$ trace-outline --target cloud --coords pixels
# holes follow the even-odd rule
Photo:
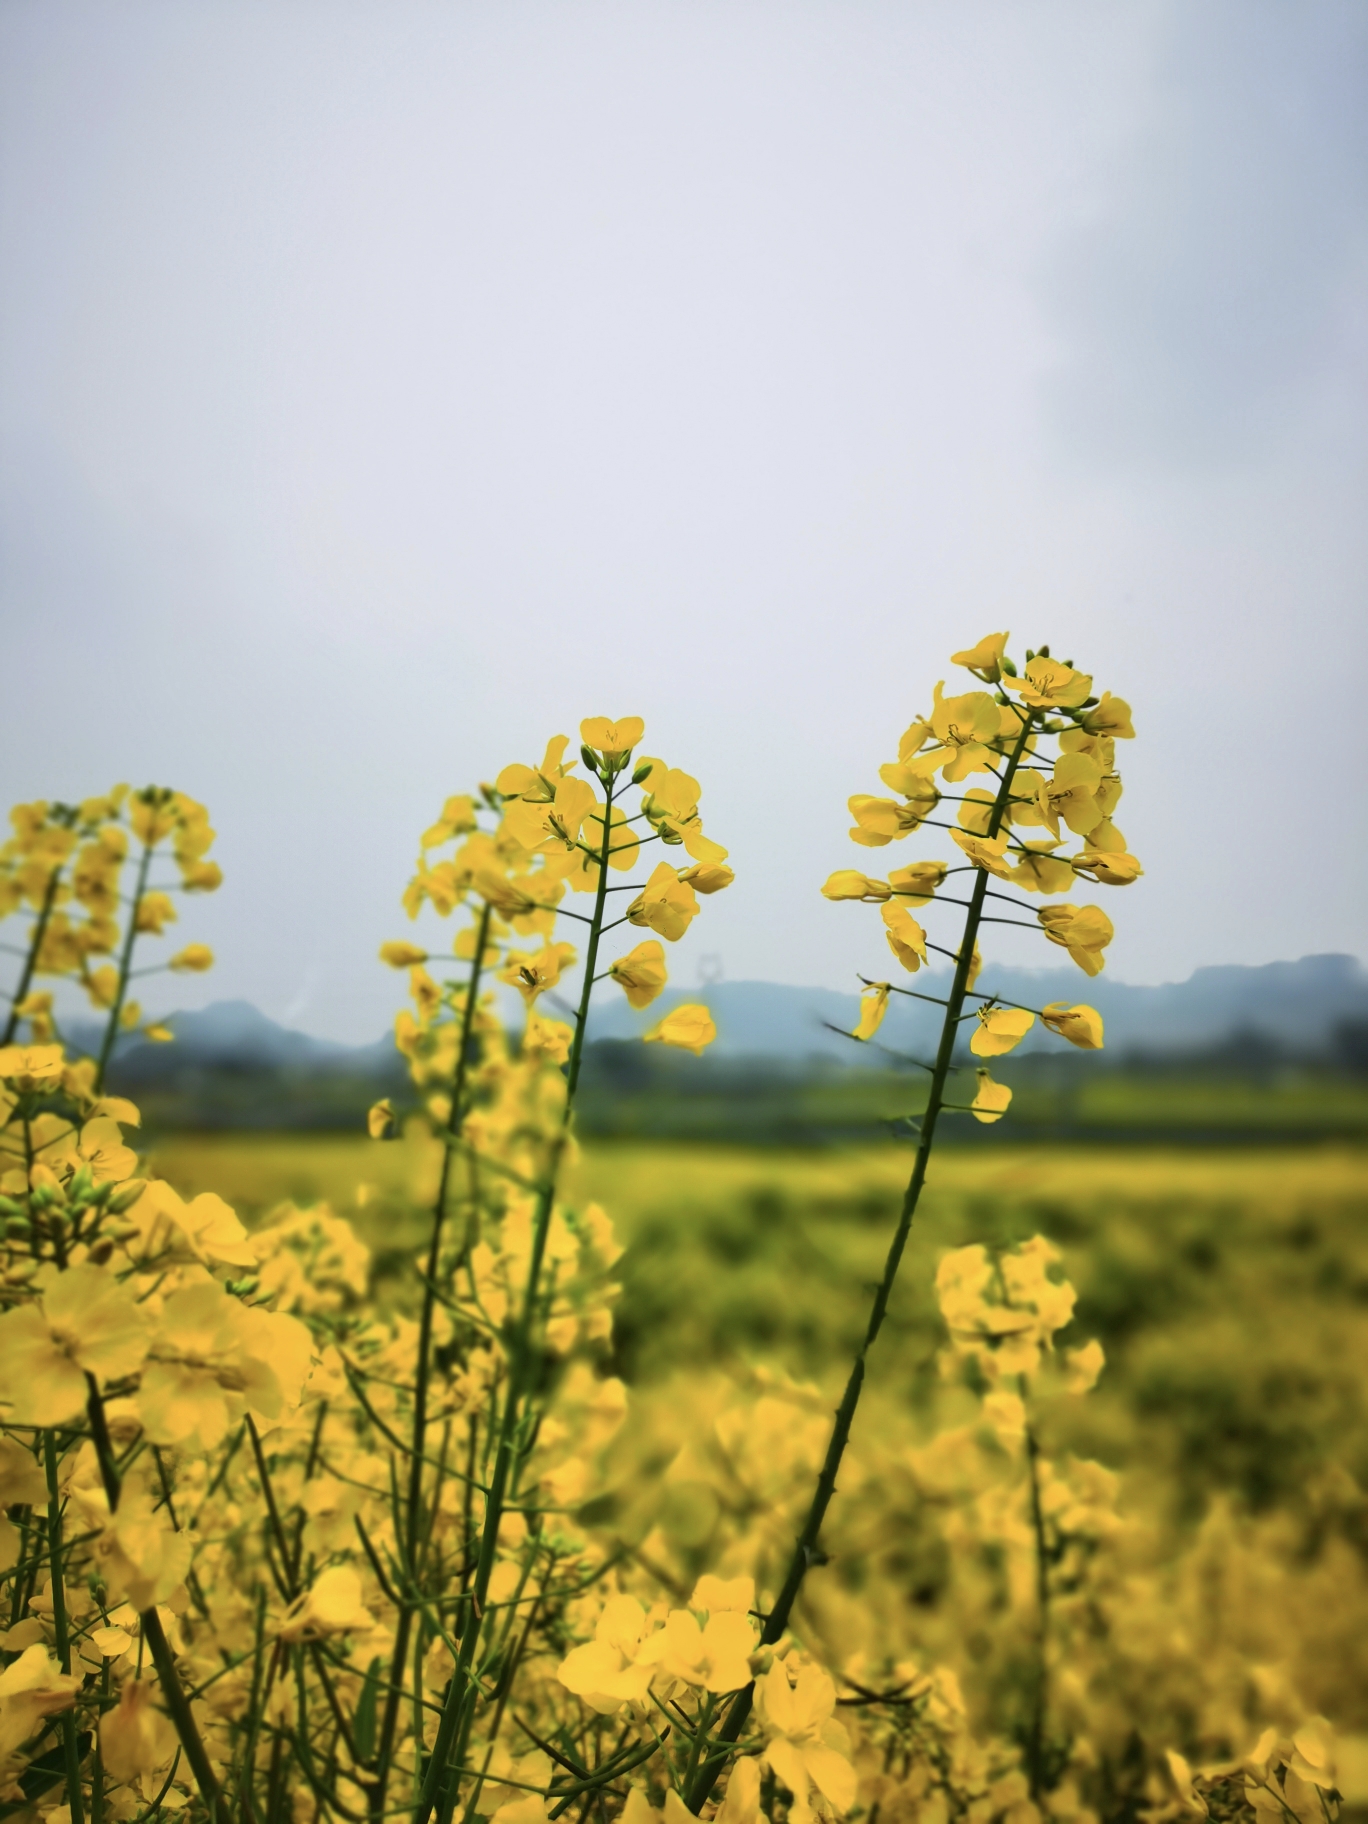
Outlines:
[[[1176,6],[1155,69],[1150,104],[1112,168],[1096,218],[1069,235],[1044,265],[1043,286],[1051,318],[1067,349],[1047,384],[1047,404],[1056,430],[1074,456],[1129,465],[1220,465],[1267,447],[1305,410],[1309,384],[1333,359],[1350,317],[1347,292],[1363,287],[1368,185],[1368,8],[1335,0],[1207,0],[1202,6]]]

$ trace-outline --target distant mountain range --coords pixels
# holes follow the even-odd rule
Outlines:
[[[1334,1047],[1336,1031],[1368,1022],[1368,975],[1353,956],[1330,954],[1259,966],[1224,965],[1200,968],[1185,983],[1135,987],[1103,976],[1090,980],[1073,967],[1042,971],[989,967],[978,988],[1037,1009],[1050,1001],[1087,1002],[1104,1016],[1107,1052],[1177,1054],[1212,1050],[1224,1044],[1316,1054]],[[246,1001],[229,1001],[169,1017],[177,1042],[169,1047],[133,1038],[119,1048],[117,1075],[121,1086],[163,1083],[190,1070],[249,1074],[266,1071],[292,1077],[380,1078],[395,1074],[397,1059],[389,1036],[353,1048],[282,1027]],[[808,1058],[873,1062],[871,1055],[842,1036],[857,1018],[858,984],[849,993],[741,980],[667,994],[639,1015],[610,990],[593,1014],[591,1039],[627,1039],[641,1032],[679,1001],[705,1002],[713,1012],[719,1036],[709,1055],[729,1060],[752,1057],[800,1065]],[[896,996],[880,1036],[894,1049],[924,1048],[938,1029],[939,1008]],[[945,994],[950,979],[946,971],[926,971],[903,984],[932,996]],[[1037,1029],[1027,1044],[1057,1044]],[[73,1041],[90,1036],[75,1028]]]
[[[1087,1003],[1102,1013],[1108,1052],[1170,1054],[1210,1050],[1232,1040],[1305,1054],[1325,1052],[1342,1025],[1368,1021],[1368,974],[1351,955],[1328,954],[1259,966],[1225,965],[1200,968],[1184,983],[1139,987],[1100,976],[1090,980],[1072,965],[1050,971],[988,966],[977,983],[978,990],[1036,1010],[1052,1002]],[[594,1038],[632,1037],[679,1001],[703,1001],[712,1009],[719,1035],[713,1053],[724,1056],[754,1055],[798,1061],[806,1056],[859,1057],[859,1049],[829,1026],[848,1031],[857,1018],[858,983],[848,993],[757,982],[739,982],[665,995],[644,1014],[634,1014],[623,1002],[609,1003],[592,1024]],[[879,1038],[895,1048],[925,1048],[939,1031],[939,1007],[894,995]],[[941,998],[949,991],[950,973],[942,969],[899,978],[897,985]],[[1037,1026],[1022,1049],[1057,1047],[1058,1042]]]

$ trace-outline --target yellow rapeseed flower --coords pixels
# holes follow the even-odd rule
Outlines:
[[[420,846],[423,850],[442,845],[456,835],[472,832],[478,828],[475,803],[469,795],[454,795],[447,798],[439,820],[426,831],[421,839]]]
[[[968,669],[988,683],[997,683],[1002,675],[1001,666],[1009,633],[1003,632],[984,636],[973,648],[951,654],[951,662]]]
[[[909,972],[915,973],[927,962],[926,937],[924,930],[905,907],[895,904],[886,904],[881,907],[881,916],[887,928],[886,935],[889,946],[895,956]]]
[[[596,804],[593,791],[586,781],[566,776],[560,780],[551,799],[527,797],[508,798],[503,808],[503,828],[511,838],[531,853],[545,849],[573,848],[580,836],[582,825]]]
[[[573,1648],[556,1671],[559,1682],[601,1715],[613,1715],[625,1703],[643,1704],[650,1684],[653,1668],[636,1663],[647,1624],[645,1610],[635,1598],[628,1595],[610,1596],[596,1624],[594,1641]]]
[[[424,963],[428,960],[429,954],[425,948],[400,940],[383,943],[379,951],[380,960],[395,969],[411,968]]]
[[[675,869],[663,862],[656,866],[644,890],[629,906],[626,916],[633,925],[651,928],[668,941],[676,941],[682,937],[699,910],[693,887],[680,878]]]
[[[1092,848],[1091,844],[1071,859],[1070,864],[1073,871],[1100,884],[1122,886],[1133,883],[1144,871],[1136,857],[1124,852]]]
[[[692,886],[697,892],[709,895],[725,889],[735,881],[734,871],[730,867],[718,863],[696,862],[693,866],[680,872],[679,879]]]
[[[957,782],[976,771],[989,769],[992,756],[988,743],[997,738],[1000,720],[999,707],[987,692],[972,692],[944,699],[942,682],[935,687],[931,724],[936,737],[949,752],[943,763],[944,776],[948,781]]]
[[[787,1815],[793,1824],[810,1824],[814,1814],[811,1795],[814,1787],[838,1814],[850,1810],[857,1796],[858,1778],[849,1756],[849,1739],[844,1728],[835,1718],[836,1692],[831,1676],[813,1664],[802,1665],[792,1686],[786,1666],[778,1660],[757,1684],[758,1706],[767,1741],[762,1757],[792,1796]]]
[[[891,983],[874,983],[869,985],[861,996],[859,1021],[851,1036],[861,1040],[868,1040],[874,1037],[883,1022],[891,992]]]
[[[63,1424],[85,1410],[88,1372],[100,1380],[117,1380],[138,1371],[147,1352],[151,1330],[149,1318],[130,1290],[103,1267],[84,1262],[51,1278],[38,1301],[13,1307],[0,1315],[0,1398],[10,1424],[51,1426]]]
[[[645,727],[644,719],[634,716],[614,720],[604,717],[587,718],[580,723],[581,741],[588,747],[599,752],[610,765],[618,765],[642,739]]]
[[[177,912],[167,893],[151,891],[143,894],[138,902],[135,918],[135,928],[139,933],[159,935],[167,923],[176,922]]]
[[[563,971],[575,963],[576,953],[572,945],[564,942],[546,944],[537,952],[509,951],[505,966],[500,972],[500,979],[516,987],[529,1005],[543,992],[557,984]]]
[[[1134,738],[1135,734],[1130,706],[1125,700],[1115,697],[1109,692],[1103,692],[1100,702],[1084,716],[1082,727],[1090,733],[1113,738]]]
[[[866,794],[857,794],[848,799],[848,807],[856,823],[849,833],[852,840],[864,846],[884,846],[895,840],[900,840],[918,828],[926,813],[918,801],[901,805],[895,801]]]
[[[1096,1010],[1086,1005],[1059,1002],[1046,1005],[1042,1010],[1041,1018],[1047,1028],[1082,1049],[1101,1049],[1103,1045],[1103,1019]]]
[[[280,1624],[278,1636],[283,1643],[313,1640],[350,1632],[369,1632],[375,1623],[363,1600],[361,1579],[353,1567],[335,1564],[319,1573],[308,1590],[291,1604]]]
[[[856,870],[838,870],[830,875],[821,890],[823,896],[833,901],[860,901],[866,903],[879,903],[891,897],[893,890],[891,883],[867,876]]]
[[[919,906],[929,903],[947,876],[949,866],[943,861],[930,860],[916,862],[889,872],[888,884],[892,892],[912,906]]]
[[[120,1783],[130,1783],[165,1766],[176,1751],[178,1740],[175,1729],[169,1718],[154,1700],[156,1689],[148,1680],[130,1678],[122,1686],[118,1704],[101,1715],[99,1726],[101,1757],[107,1775]]]
[[[977,1071],[978,1087],[970,1109],[976,1119],[988,1125],[999,1120],[1006,1111],[1012,1098],[1012,1090],[1008,1086],[995,1082],[986,1068],[982,1068]]]
[[[56,1089],[60,1083],[63,1071],[63,1047],[59,1044],[47,1045],[10,1045],[0,1049],[0,1077],[8,1081],[21,1093],[42,1090]]]
[[[214,965],[214,953],[210,947],[202,943],[193,943],[184,947],[170,958],[168,966],[173,972],[205,972]]]
[[[496,790],[504,797],[535,797],[549,803],[554,797],[557,784],[577,762],[562,763],[569,738],[559,734],[549,740],[541,766],[536,768],[515,763],[503,768],[496,777]]]
[[[682,1004],[676,1007],[644,1035],[646,1042],[660,1042],[691,1051],[698,1056],[717,1037],[717,1029],[709,1009],[703,1004]]]
[[[1073,883],[1074,871],[1070,861],[1055,856],[1050,852],[1059,845],[1053,838],[1041,842],[1027,843],[1018,851],[1016,865],[1009,871],[1012,882],[1026,891],[1050,894],[1065,891]]]
[[[1104,969],[1103,949],[1113,940],[1114,928],[1106,913],[1096,906],[1081,907],[1067,904],[1043,907],[1036,915],[1050,941],[1065,947],[1074,961],[1090,976],[1095,976]]]
[[[1027,662],[1023,678],[1007,681],[1007,687],[1031,707],[1045,709],[1073,708],[1083,704],[1091,693],[1092,678],[1053,658],[1041,655]]]
[[[986,1057],[1003,1055],[1014,1049],[1034,1024],[1035,1015],[1027,1010],[984,1006],[977,1010],[978,1025],[970,1041],[970,1049],[976,1055]]]
[[[952,838],[972,864],[1000,878],[1010,878],[1010,868],[1006,858],[1008,839],[1006,831],[1000,831],[996,837],[978,837],[957,829],[950,832]]]
[[[655,940],[649,940],[636,946],[633,950],[610,965],[608,973],[623,989],[631,1006],[638,1009],[645,1007],[658,997],[668,982],[662,944]]]

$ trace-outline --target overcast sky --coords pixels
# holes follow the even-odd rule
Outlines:
[[[312,1032],[372,1038],[403,985],[377,964],[423,829],[444,799],[595,713],[645,715],[648,748],[702,778],[708,830],[730,846],[739,879],[673,957],[685,985],[707,951],[730,976],[843,986],[880,956],[876,920],[818,897],[826,872],[869,856],[846,843],[846,796],[869,789],[957,647],[1007,626],[1018,649],[1048,640],[1136,708],[1119,821],[1148,874],[1104,901],[1119,927],[1108,968],[1124,981],[1179,980],[1200,964],[1363,949],[1368,308],[1368,12],[1361,0],[951,1],[320,3],[7,0],[0,12],[0,431],[4,700],[0,760],[8,799],[84,796],[119,779],[175,784],[210,804],[227,884],[181,927],[220,952],[213,976],[166,989],[171,1005],[239,995]],[[1023,933],[1000,933],[1002,955],[1053,965],[1060,954]]]

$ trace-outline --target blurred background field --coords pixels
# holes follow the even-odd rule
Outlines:
[[[938,1152],[856,1432],[867,1474],[886,1483],[887,1453],[928,1437],[946,1415],[936,1355],[944,1339],[931,1288],[941,1252],[970,1241],[1011,1243],[1041,1232],[1057,1244],[1080,1301],[1065,1343],[1099,1338],[1108,1362],[1096,1393],[1053,1417],[1051,1447],[1098,1460],[1121,1474],[1121,1509],[1151,1527],[1160,1557],[1230,1527],[1221,1562],[1258,1566],[1257,1589],[1244,1588],[1239,1627],[1258,1636],[1244,1651],[1292,1665],[1298,1686],[1345,1730],[1368,1730],[1368,1230],[1368,1150],[1343,1143],[1284,1146],[949,1144]],[[827,1412],[855,1345],[908,1165],[908,1147],[890,1144],[803,1150],[597,1139],[587,1144],[574,1172],[573,1196],[604,1203],[623,1243],[614,1366],[634,1389],[633,1410],[595,1518],[638,1545],[648,1533],[690,1571],[706,1563],[727,1525],[715,1492],[670,1467],[740,1387],[774,1384],[816,1416]],[[284,1198],[326,1201],[350,1217],[372,1248],[380,1297],[422,1229],[408,1194],[409,1148],[344,1136],[168,1135],[155,1144],[154,1165],[188,1191],[215,1188],[253,1220]],[[885,1602],[913,1637],[936,1643],[938,1562],[908,1501],[881,1496],[872,1538],[869,1500],[857,1497],[834,1527],[850,1578],[879,1574]]]
[[[1368,1150],[1346,1145],[1240,1149],[949,1144],[937,1152],[872,1378],[895,1400],[924,1403],[942,1335],[931,1286],[940,1253],[971,1241],[1011,1243],[1042,1232],[1058,1245],[1079,1296],[1076,1336],[1101,1340],[1109,1365],[1088,1412],[1088,1451],[1162,1479],[1176,1513],[1195,1515],[1213,1492],[1227,1492],[1254,1510],[1300,1498],[1309,1478],[1336,1464],[1368,1488]],[[744,1371],[759,1362],[831,1386],[849,1360],[895,1216],[910,1149],[891,1145],[809,1150],[597,1141],[583,1149],[572,1194],[604,1204],[625,1247],[616,1325],[616,1368],[642,1388],[681,1372]],[[188,1192],[214,1188],[253,1221],[286,1197],[302,1205],[323,1200],[350,1217],[372,1249],[380,1289],[419,1240],[424,1220],[408,1203],[408,1149],[348,1136],[170,1135],[156,1145],[151,1164]]]

